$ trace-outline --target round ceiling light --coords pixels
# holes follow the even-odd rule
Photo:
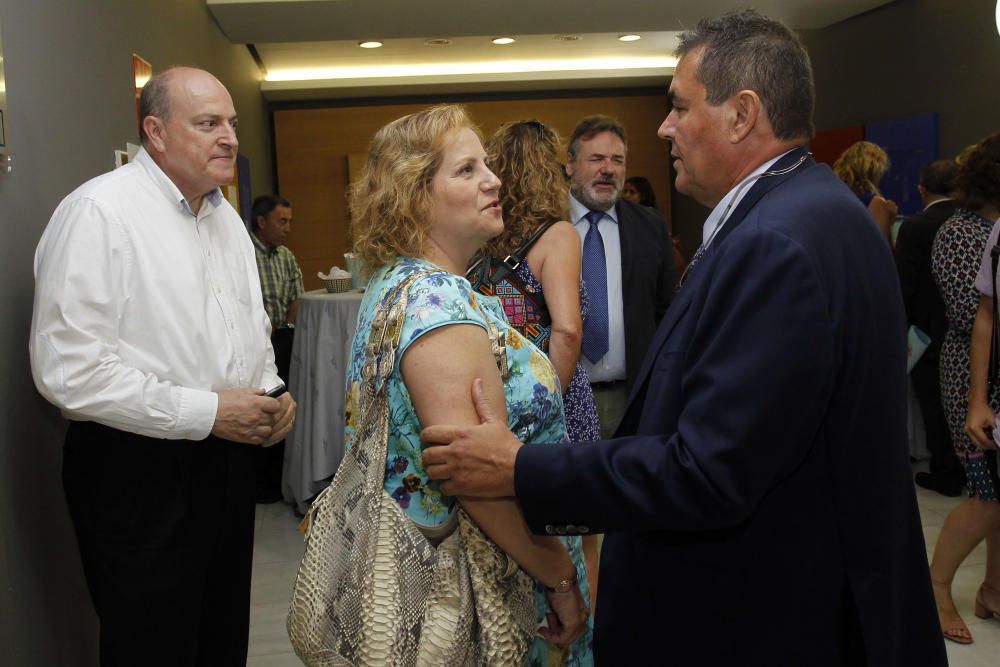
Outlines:
[[[362,48],[370,49],[382,47],[383,46],[383,42],[375,40],[359,41],[358,45]]]
[[[496,45],[505,45],[513,43],[517,40],[511,37],[497,37],[492,40],[492,43]]]
[[[618,41],[629,42],[636,41],[641,39],[641,36],[637,34],[623,34],[618,37]]]

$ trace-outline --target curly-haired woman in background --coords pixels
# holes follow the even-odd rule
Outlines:
[[[898,213],[897,205],[881,195],[878,184],[888,171],[890,166],[889,158],[886,152],[876,144],[866,141],[859,141],[848,147],[834,163],[833,169],[836,174],[858,197],[868,208],[875,221],[892,246],[892,226]]]
[[[581,282],[581,243],[577,230],[566,220],[568,212],[565,177],[559,160],[560,140],[555,131],[538,121],[530,120],[504,124],[486,141],[487,163],[501,180],[500,199],[504,215],[504,231],[486,245],[491,258],[505,258],[518,251],[530,239],[541,233],[509,280],[501,298],[511,324],[547,352],[558,374],[563,391],[568,437],[573,442],[600,440],[600,425],[596,406],[586,371],[579,363],[581,349],[583,312],[586,308],[586,293]],[[592,601],[596,598],[597,570],[597,536],[584,536],[584,551],[587,559]]]

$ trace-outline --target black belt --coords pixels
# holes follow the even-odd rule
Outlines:
[[[623,387],[625,384],[625,380],[619,380],[617,381],[606,381],[592,382],[591,385],[592,390],[606,390],[615,389],[619,387]]]

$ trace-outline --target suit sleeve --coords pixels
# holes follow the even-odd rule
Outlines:
[[[722,246],[711,276],[699,285],[701,305],[683,315],[697,320],[678,324],[692,327],[687,346],[674,348],[670,337],[659,351],[645,389],[644,410],[668,410],[666,388],[679,382],[683,405],[679,407],[676,430],[575,445],[533,445],[520,448],[515,469],[516,492],[531,529],[544,533],[546,524],[587,526],[590,531],[623,530],[706,530],[736,526],[752,513],[763,496],[778,481],[796,469],[815,442],[832,391],[836,350],[823,287],[813,263],[795,242],[775,232],[758,232]]]

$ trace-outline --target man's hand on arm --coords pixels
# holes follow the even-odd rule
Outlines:
[[[442,481],[441,490],[444,494],[475,497],[514,497],[514,466],[518,450],[522,446],[505,424],[497,420],[488,400],[483,394],[480,379],[475,379],[472,388],[473,401],[482,422],[479,426],[469,427],[442,425],[428,427],[421,432],[421,439],[427,446],[423,454],[424,467],[430,479]]]
[[[218,391],[218,404],[215,422],[212,429],[212,434],[223,439],[247,444],[260,445],[270,444],[281,409],[281,401],[265,396],[263,389],[240,388]]]

